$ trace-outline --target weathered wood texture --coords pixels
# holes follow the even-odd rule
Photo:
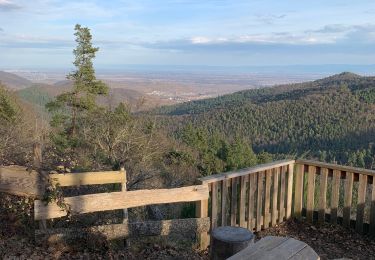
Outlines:
[[[89,172],[77,173],[55,174],[50,174],[49,177],[53,183],[59,183],[59,185],[63,187],[66,186],[92,185],[101,184],[121,183],[122,184],[126,182],[125,171],[105,171],[103,172]]]
[[[211,229],[212,229],[216,228],[218,223],[217,219],[218,215],[218,183],[212,183],[211,186]]]
[[[255,225],[254,224],[255,215],[254,211],[255,203],[255,195],[257,178],[256,174],[250,174],[249,177],[249,186],[248,205],[248,216],[247,227],[249,230],[253,230]]]
[[[332,224],[336,224],[337,223],[338,207],[339,203],[340,179],[341,173],[340,171],[335,169],[334,171],[333,169],[332,187],[331,198],[331,222]]]
[[[230,260],[239,260],[262,259],[278,259],[282,260],[291,259],[296,259],[316,260],[320,259],[317,253],[309,246],[305,243],[301,241],[292,238],[284,237],[267,236],[259,241],[227,259]]]
[[[328,174],[328,169],[326,168],[321,168],[320,177],[320,191],[319,196],[318,223],[322,224],[325,222],[326,204],[327,199],[327,194]]]
[[[365,207],[365,203],[367,187],[367,175],[360,175],[359,177],[358,196],[357,212],[356,217],[356,231],[360,233],[363,233],[364,213]]]
[[[210,225],[210,219],[207,217],[203,218],[198,218],[180,219],[156,221],[149,221],[130,223],[96,226],[85,228],[62,228],[42,230],[36,230],[35,234],[38,242],[47,240],[55,242],[63,241],[66,239],[73,239],[88,235],[89,234],[102,234],[109,240],[123,238],[147,236],[165,235],[187,233],[193,232],[196,233],[200,233],[209,231]]]
[[[302,164],[314,166],[324,168],[335,170],[342,171],[346,172],[347,171],[354,173],[362,174],[366,175],[375,176],[375,170],[371,170],[367,169],[353,167],[327,163],[317,161],[305,160],[296,160],[297,165],[298,164]]]
[[[208,198],[207,196],[207,199],[202,199],[197,201],[196,206],[196,217],[199,218],[204,218],[208,217]],[[200,231],[202,232],[197,232],[197,234],[199,242],[200,249],[206,249],[210,243],[210,238],[207,232],[208,231]],[[208,191],[207,194],[208,195]]]
[[[205,177],[198,179],[204,183],[210,183],[220,181],[225,179],[229,179],[242,176],[253,174],[264,171],[279,167],[286,166],[295,162],[294,160],[279,160],[281,161],[277,161],[270,163],[263,164],[256,166],[244,169],[238,171],[223,173],[213,175]]]
[[[225,226],[227,227],[219,227],[212,231],[212,243],[211,254],[210,259],[215,260],[222,260],[226,259],[231,256],[244,249],[254,242],[255,237],[253,233],[248,230],[244,228],[231,226],[231,227]]]
[[[272,199],[272,204],[271,221],[271,225],[274,226],[277,224],[278,216],[278,207],[277,209],[278,203],[278,198],[279,180],[279,168],[276,168],[272,170],[273,174],[273,180]]]
[[[315,191],[315,179],[316,167],[314,166],[308,166],[307,188],[307,193],[306,212],[306,217],[307,221],[312,222],[313,222],[314,203]]]
[[[238,189],[238,178],[234,178],[232,179],[231,192],[231,226],[236,226],[236,222],[238,214],[238,210],[237,212],[238,206],[238,199],[237,195]]]
[[[208,185],[198,185],[196,186],[192,186],[173,189],[145,190],[140,190],[124,192],[117,192],[85,195],[65,198],[64,201],[70,208],[70,214],[79,214],[100,211],[112,210],[142,206],[154,204],[185,202],[207,200],[209,196]],[[61,209],[56,203],[51,203],[47,205],[43,202],[39,200],[36,200],[34,206],[36,220],[55,218],[68,215],[66,211]]]
[[[343,226],[346,227],[350,227],[351,213],[352,198],[353,186],[353,181],[354,177],[353,173],[349,172],[346,172],[345,186],[344,197],[343,219]]]
[[[302,164],[297,164],[296,169],[295,180],[295,184],[294,203],[294,216],[299,219],[302,217],[303,198],[304,182],[304,165]]]
[[[19,166],[7,166],[5,167],[0,167],[0,192],[8,193],[14,195],[36,197],[41,197],[44,192],[45,188],[43,175],[42,175],[35,171],[28,171],[27,168]]]

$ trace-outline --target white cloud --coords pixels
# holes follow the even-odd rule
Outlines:
[[[22,7],[9,0],[0,0],[0,11],[10,11],[14,10],[19,9]]]

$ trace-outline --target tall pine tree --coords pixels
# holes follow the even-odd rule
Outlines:
[[[59,130],[52,137],[53,140],[57,147],[62,149],[69,148],[73,148],[77,142],[76,138],[78,129],[78,120],[97,108],[96,99],[99,95],[104,95],[108,93],[108,87],[101,81],[96,79],[95,72],[93,65],[93,60],[99,48],[92,46],[92,36],[89,29],[78,24],[75,27],[75,33],[77,45],[73,52],[75,56],[74,64],[75,70],[66,77],[73,82],[73,86],[71,90],[63,93],[57,96],[54,101],[50,102],[46,106],[49,111],[53,113],[51,125]]]

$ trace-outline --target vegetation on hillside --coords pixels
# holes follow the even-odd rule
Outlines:
[[[243,91],[211,99],[196,101],[169,107],[165,107],[153,112],[161,116],[163,123],[168,131],[178,139],[183,140],[182,136],[185,131],[193,126],[202,130],[209,136],[214,132],[228,142],[240,137],[251,142],[253,149],[258,152],[265,151],[277,157],[286,154],[293,156],[304,156],[330,162],[337,162],[361,167],[374,168],[375,147],[373,146],[375,139],[375,98],[375,77],[363,77],[350,73],[342,73],[342,74],[311,82]]]

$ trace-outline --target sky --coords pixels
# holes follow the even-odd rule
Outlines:
[[[168,66],[178,65],[187,66],[264,66],[287,65],[352,64],[360,65],[375,64],[375,1],[371,0],[234,0],[130,0],[84,1],[56,0],[0,0],[0,68],[72,68],[74,41],[74,26],[78,23],[91,29],[94,45],[100,48],[94,64],[100,68],[118,68],[131,64],[159,65]]]

